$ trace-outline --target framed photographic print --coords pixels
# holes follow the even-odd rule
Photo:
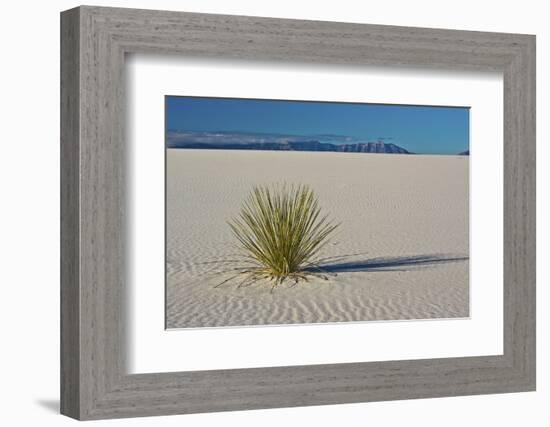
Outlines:
[[[61,13],[62,64],[61,137],[62,186],[61,412],[79,420],[525,391],[535,389],[535,36],[94,7],[84,6]]]

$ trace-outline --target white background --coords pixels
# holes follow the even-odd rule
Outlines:
[[[331,67],[308,66],[295,67],[278,63],[215,61],[145,55],[133,55],[127,59],[128,95],[127,100],[132,192],[129,219],[132,226],[130,300],[130,372],[138,373],[358,362],[502,354],[502,242],[503,212],[502,75],[498,73],[433,71],[364,66],[360,71]],[[164,276],[164,103],[166,94],[278,99],[290,99],[405,104],[470,106],[471,189],[470,194],[470,319],[455,319],[412,321],[357,322],[334,325],[289,325],[273,327],[202,328],[164,331],[164,291],[158,280]],[[217,351],[203,351],[209,347],[224,348],[223,356]]]
[[[59,353],[59,113],[59,11],[79,4],[73,1],[27,2],[9,2],[3,5],[1,26],[3,46],[0,86],[2,149],[0,160],[1,207],[0,214],[0,254],[3,292],[1,300],[2,350],[0,357],[4,369],[0,391],[2,404],[1,420],[4,425],[37,425],[46,426],[69,425],[72,421],[58,415]],[[547,362],[550,339],[548,328],[550,295],[544,284],[550,280],[549,270],[543,266],[550,255],[548,223],[541,220],[550,216],[548,177],[549,149],[543,142],[549,138],[549,125],[542,120],[550,115],[547,77],[550,73],[550,36],[544,2],[533,0],[518,2],[464,0],[460,2],[414,1],[357,2],[345,0],[334,2],[283,0],[264,2],[250,0],[138,1],[99,1],[95,4],[104,5],[250,15],[493,31],[537,33],[538,77],[538,239],[538,392],[314,407],[109,421],[104,424],[132,426],[162,425],[215,426],[219,425],[268,426],[315,424],[322,426],[347,425],[424,426],[456,426],[489,424],[499,426],[548,426],[548,403],[550,399],[550,373]]]

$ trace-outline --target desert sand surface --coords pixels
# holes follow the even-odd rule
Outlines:
[[[183,328],[356,321],[469,317],[469,156],[410,155],[347,153],[167,149],[166,226],[166,311],[168,328]],[[319,278],[293,286],[283,284],[270,293],[270,283],[260,282],[248,287],[237,288],[236,281],[214,288],[227,276],[220,272],[228,267],[219,261],[234,259],[237,243],[225,221],[238,214],[241,203],[254,184],[307,183],[316,191],[323,210],[341,225],[323,251],[322,257],[343,257],[324,262],[324,268],[338,275],[326,281]]]

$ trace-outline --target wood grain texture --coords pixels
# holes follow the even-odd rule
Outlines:
[[[61,412],[73,417],[78,417],[80,413],[80,349],[79,342],[80,334],[79,327],[80,323],[79,254],[79,138],[79,98],[80,94],[79,77],[79,10],[72,10],[65,13],[61,21],[61,76],[62,99],[60,115],[61,119],[61,137],[60,162],[62,166],[61,181],[61,243],[61,298],[61,337],[60,341],[61,367],[60,373],[61,397]]]
[[[96,419],[402,399],[535,390],[535,36],[326,22],[93,7],[85,6],[62,13],[62,149],[62,370],[61,387],[62,413],[78,419]],[[128,375],[125,366],[125,307],[127,286],[131,278],[126,255],[129,238],[125,216],[127,205],[127,147],[124,135],[124,55],[128,53],[166,53],[197,57],[234,58],[249,60],[289,61],[294,64],[317,63],[349,67],[376,65],[500,71],[504,73],[504,153],[505,160],[504,231],[504,355],[495,356],[188,372]]]

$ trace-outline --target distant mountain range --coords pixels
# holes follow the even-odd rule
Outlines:
[[[188,130],[167,130],[166,141],[168,148],[192,149],[241,150],[299,151],[318,152],[380,153],[395,154],[416,154],[404,148],[388,141],[392,139],[386,137],[372,138],[376,141],[364,142],[349,136],[334,134],[293,135],[289,134],[222,131],[189,131]],[[469,155],[469,150],[456,154],[459,155]]]
[[[370,153],[415,154],[392,143],[385,143],[381,141],[360,143],[346,143],[340,144],[324,143],[314,140],[310,141],[261,142],[245,142],[241,143],[235,142],[204,142],[168,141],[168,148],[201,149],[249,150],[293,151],[337,152]]]

